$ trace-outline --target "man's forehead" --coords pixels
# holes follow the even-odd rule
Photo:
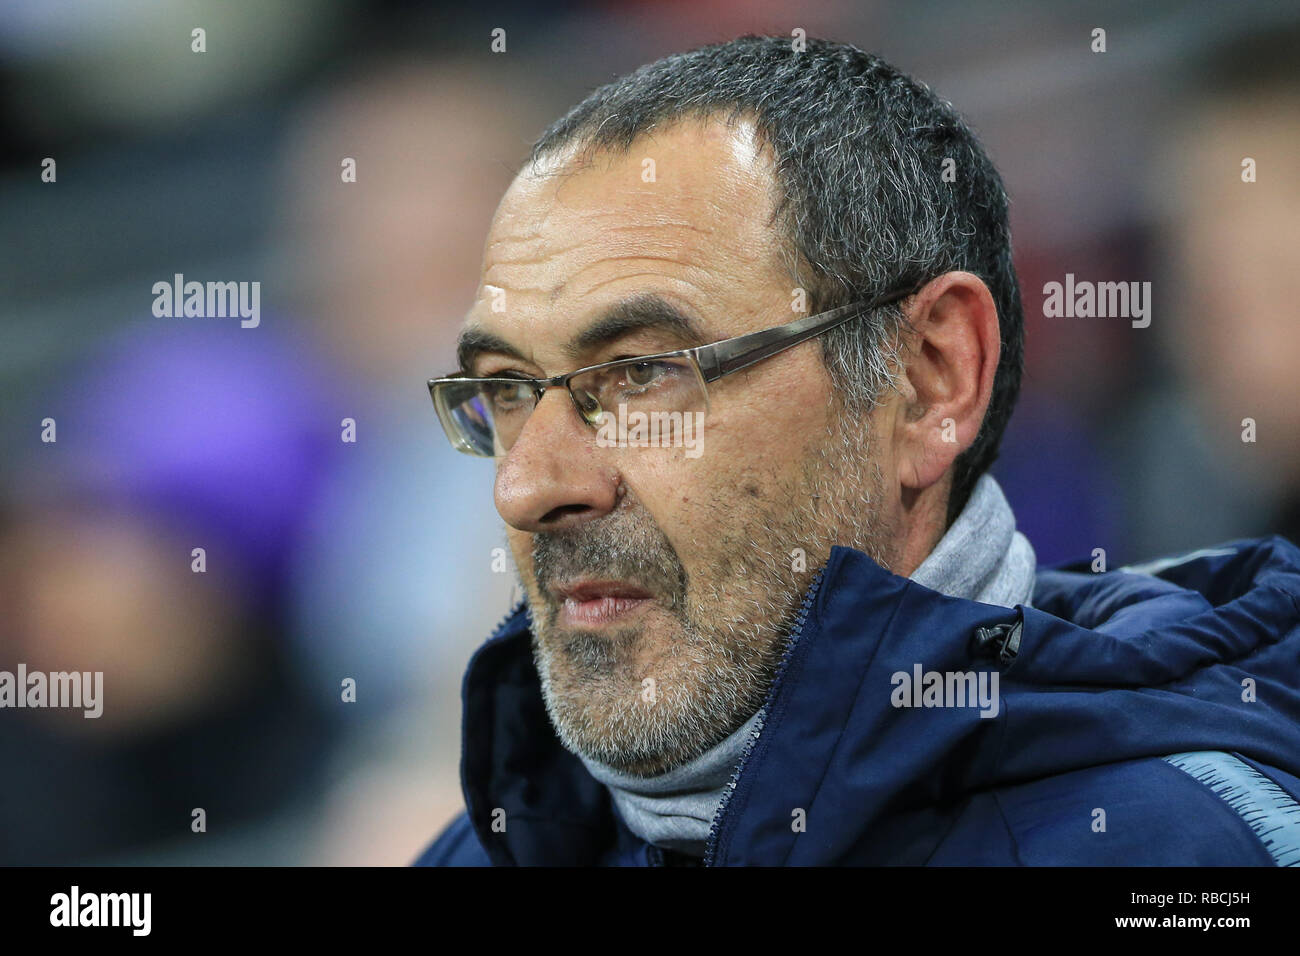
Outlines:
[[[629,247],[643,241],[654,256],[656,241],[681,245],[690,231],[704,237],[740,229],[753,234],[767,230],[775,194],[772,164],[749,120],[729,125],[720,119],[682,121],[641,135],[627,150],[593,150],[576,145],[521,171],[502,200],[490,229],[484,267],[515,264],[532,256],[590,244],[600,253],[604,244]],[[622,247],[621,255],[635,250]]]
[[[655,291],[676,295],[706,316],[705,303],[718,302],[734,313],[733,295],[750,296],[786,284],[771,214],[775,200],[773,169],[751,121],[714,119],[682,121],[641,136],[625,151],[584,151],[574,147],[521,172],[500,205],[486,244],[480,296],[471,315],[471,324],[562,332],[566,316],[576,320],[615,297]]]

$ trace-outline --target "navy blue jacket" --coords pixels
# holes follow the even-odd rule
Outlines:
[[[767,697],[759,725],[714,821],[704,865],[952,864],[1299,865],[1300,854],[1300,549],[1276,536],[1238,541],[1144,566],[1092,574],[1085,563],[1038,571],[1031,607],[1004,608],[948,597],[886,571],[857,550],[836,547],[806,596],[793,636]],[[521,603],[473,657],[464,681],[462,783],[467,808],[418,859],[420,865],[659,865],[685,861],[639,840],[622,823],[607,792],[559,742],[546,714],[531,653],[526,606]],[[915,674],[929,672],[998,672],[997,716],[982,717],[977,706],[903,707],[898,674]]]

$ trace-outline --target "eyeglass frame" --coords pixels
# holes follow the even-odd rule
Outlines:
[[[691,348],[671,350],[642,356],[623,358],[588,366],[547,378],[520,376],[474,376],[464,371],[428,380],[427,387],[437,410],[438,404],[434,391],[436,385],[469,382],[531,384],[535,397],[534,409],[549,388],[564,386],[582,421],[593,428],[598,427],[588,420],[569,383],[576,376],[618,365],[633,364],[684,355],[690,357],[704,384],[706,409],[709,403],[707,384],[748,367],[834,329],[857,317],[915,295],[925,285],[924,281],[905,289],[888,292],[868,300],[859,300],[834,309],[807,316],[779,325]],[[478,457],[496,457],[482,455],[452,438],[453,446]]]

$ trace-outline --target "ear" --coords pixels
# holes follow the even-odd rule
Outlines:
[[[902,377],[899,390],[901,398],[894,420],[897,478],[902,488],[917,493],[937,483],[950,469],[955,459],[972,445],[980,429],[989,404],[1000,353],[1000,329],[996,307],[989,289],[979,277],[967,272],[950,272],[931,281],[917,293],[908,310],[913,331],[906,333],[900,355]]]

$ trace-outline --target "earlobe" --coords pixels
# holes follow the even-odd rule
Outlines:
[[[950,417],[937,419],[933,409],[922,409],[919,420],[909,426],[910,432],[905,473],[908,479],[904,483],[918,490],[922,490],[938,482],[949,469],[961,450],[960,437],[955,420]]]

